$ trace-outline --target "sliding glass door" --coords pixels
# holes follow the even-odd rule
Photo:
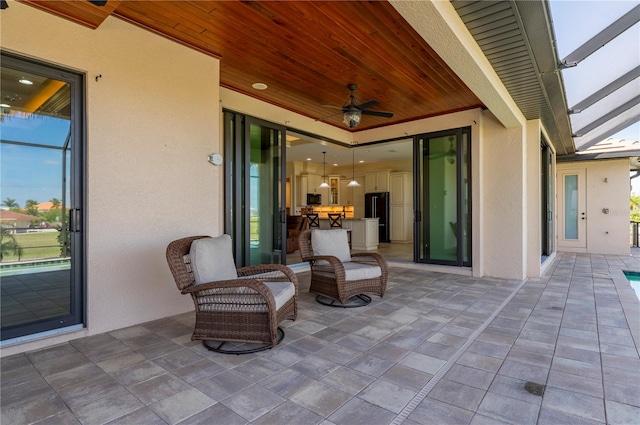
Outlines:
[[[470,129],[464,128],[420,135],[416,137],[414,149],[416,224],[415,229],[414,258],[415,262],[462,266],[471,266],[470,191]]]
[[[84,143],[83,104],[83,76],[59,69],[2,53],[0,123],[2,140],[0,145],[2,209],[0,213],[1,238],[0,271],[0,284],[2,292],[1,324],[3,341],[74,326],[81,327],[84,315],[83,272],[83,147]]]
[[[226,163],[225,204],[225,232],[232,235],[236,265],[241,266],[269,263],[283,263],[287,260],[283,248],[283,243],[286,239],[286,221],[285,198],[286,188],[285,165],[285,128],[265,121],[231,112],[225,112],[225,148],[227,159]]]

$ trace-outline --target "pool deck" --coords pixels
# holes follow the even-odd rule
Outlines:
[[[640,424],[640,305],[622,270],[640,271],[640,250],[634,248],[630,257],[559,253],[542,278],[522,281],[454,275],[391,265],[388,291],[382,300],[374,296],[370,306],[353,309],[337,309],[317,304],[308,290],[309,272],[300,273],[300,313],[297,322],[285,322],[286,337],[281,345],[261,353],[239,356],[215,354],[189,340],[194,316],[190,313],[80,339],[45,349],[2,358],[1,424],[47,423],[82,424],[273,424],[371,425],[404,424]],[[526,383],[544,386],[538,395],[525,390]]]

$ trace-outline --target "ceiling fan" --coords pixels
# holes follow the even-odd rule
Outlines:
[[[330,105],[323,105],[332,108],[341,109],[343,114],[343,122],[351,129],[356,127],[360,122],[362,115],[368,115],[389,118],[394,117],[392,112],[370,110],[367,108],[375,107],[381,103],[377,100],[373,99],[361,104],[356,103],[354,95],[354,91],[357,87],[357,85],[352,83],[347,86],[351,92],[349,101],[342,107],[338,107]]]

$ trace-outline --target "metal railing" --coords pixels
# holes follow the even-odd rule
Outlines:
[[[631,247],[639,247],[639,224],[640,223],[631,221],[630,224],[630,231]]]
[[[69,246],[64,247],[60,237],[60,230],[56,228],[9,228],[5,227],[3,230],[2,240],[3,244],[2,250],[1,263],[13,263],[32,260],[63,258],[68,257]],[[18,249],[13,249],[13,244],[17,245]]]

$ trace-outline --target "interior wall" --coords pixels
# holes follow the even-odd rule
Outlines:
[[[194,234],[218,234],[223,231],[222,196],[223,169],[206,162],[209,153],[222,151],[219,123],[219,61],[114,18],[108,18],[95,31],[19,3],[11,2],[10,8],[3,10],[0,43],[3,49],[74,69],[86,74],[87,156],[86,214],[87,296],[87,331],[3,349],[3,355],[35,348],[65,339],[104,332],[188,311],[194,308],[191,299],[179,293],[171,276],[165,258],[165,248],[171,240]]]

